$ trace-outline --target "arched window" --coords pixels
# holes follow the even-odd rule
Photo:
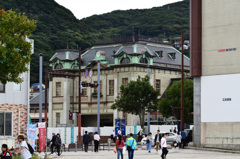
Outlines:
[[[140,60],[140,63],[144,63],[147,64],[148,62],[147,58],[143,58],[143,56]]]
[[[56,64],[55,67],[55,69],[62,69],[63,68],[62,64]]]
[[[128,57],[126,58],[122,58],[120,63],[123,64],[130,63],[130,59]]]

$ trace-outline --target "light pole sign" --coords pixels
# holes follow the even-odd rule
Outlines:
[[[89,78],[92,78],[93,74],[93,71],[91,69],[89,72]]]
[[[88,76],[88,71],[85,71],[84,76],[85,80]]]

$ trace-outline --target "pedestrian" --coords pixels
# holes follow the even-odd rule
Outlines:
[[[118,139],[116,142],[117,154],[117,159],[119,159],[121,155],[121,159],[123,159],[123,152],[124,144],[125,146],[123,139],[122,141],[122,136],[120,135],[119,134]]]
[[[12,159],[12,154],[13,153],[9,152],[7,144],[2,144],[1,151],[2,149],[2,154],[0,155],[0,159]]]
[[[57,156],[60,156],[60,150],[62,143],[59,132],[56,137],[55,143],[57,150],[57,154],[58,152]]]
[[[19,135],[18,138],[17,137],[19,143],[18,143],[16,147],[12,152],[13,153],[16,155],[18,155],[20,152],[21,158],[22,159],[28,159],[32,158],[32,154],[30,152],[27,144],[24,140],[24,135]]]
[[[176,141],[179,147],[180,150],[181,147],[181,141],[182,137],[179,132],[177,134]]]
[[[170,129],[170,132],[172,132],[172,129]]]
[[[173,132],[176,133],[177,133],[176,127],[175,127]]]
[[[138,134],[138,142],[141,142],[143,134],[143,129],[142,129],[138,132],[137,136]]]
[[[182,149],[183,147],[183,150],[185,145],[186,139],[186,134],[183,130],[181,133],[182,140],[181,138]]]
[[[95,132],[94,139],[94,151],[97,152],[98,152],[98,149],[100,137],[98,133],[99,132]]]
[[[129,159],[133,159],[134,155],[134,151],[136,148],[137,143],[135,139],[134,140],[133,135],[134,134],[130,133],[130,136],[127,140],[126,144],[128,152],[128,155]]]
[[[151,131],[147,137],[147,146],[146,150],[150,153],[151,153],[152,141],[153,139]]]
[[[85,131],[85,135],[83,136],[83,140],[85,152],[88,152],[88,145],[90,141],[90,136],[87,131]]]
[[[53,147],[57,145],[55,145],[56,137],[55,133],[52,133],[52,138],[50,142],[52,142],[51,147],[51,153],[49,155],[53,154]]]
[[[111,140],[113,140],[114,144],[116,142],[115,139],[115,131],[113,130],[110,136]]]
[[[166,158],[167,154],[168,154],[167,145],[166,136],[168,135],[164,134],[161,140],[161,143],[162,155],[161,154],[162,159]]]
[[[157,135],[156,133],[154,141],[156,146],[156,149],[157,153],[160,147],[161,142],[160,144],[161,141],[162,135],[161,137],[160,130],[157,130]]]

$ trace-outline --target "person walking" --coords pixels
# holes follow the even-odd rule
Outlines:
[[[100,137],[98,133],[99,132],[95,132],[94,139],[94,151],[97,152],[98,152],[98,149]]]
[[[7,144],[2,144],[1,151],[2,149],[2,154],[0,155],[0,159],[12,159],[12,154],[8,149],[8,148]]]
[[[141,142],[143,135],[143,129],[142,129],[138,132],[137,137],[138,135],[138,142]]]
[[[90,137],[87,131],[85,131],[85,135],[83,136],[83,140],[85,152],[88,152],[88,146],[90,141]]]
[[[150,153],[151,153],[152,141],[153,139],[151,131],[147,137],[147,146],[146,150]]]
[[[129,159],[133,159],[134,155],[134,151],[136,148],[137,143],[135,139],[134,140],[133,135],[134,134],[130,133],[130,136],[127,140],[126,144],[128,152],[128,157]]]
[[[24,136],[23,135],[19,135],[18,138],[17,137],[19,143],[18,143],[16,147],[12,152],[13,153],[16,155],[18,155],[20,152],[21,158],[22,159],[30,159],[32,158],[32,154],[30,152],[27,144],[24,140]]]
[[[56,137],[55,133],[52,133],[52,138],[50,142],[52,142],[51,147],[51,153],[49,155],[53,154],[53,147],[57,145],[55,145]]]
[[[175,133],[177,133],[176,126],[173,131]]]
[[[162,155],[161,154],[162,159],[166,158],[166,157],[168,153],[167,147],[166,134],[164,134],[161,140],[161,143]]]
[[[115,137],[115,131],[113,130],[110,136],[110,137],[113,141],[115,143],[116,142]]]
[[[182,140],[181,138],[182,149],[183,147],[183,150],[185,145],[186,139],[186,134],[183,130],[181,133]]]
[[[120,135],[119,134],[118,139],[116,142],[117,154],[117,159],[120,159],[120,157],[121,155],[121,159],[124,159],[123,158],[123,148],[125,145],[123,139],[122,141],[122,136]]]
[[[177,134],[176,141],[179,147],[180,150],[181,147],[181,141],[182,137],[179,132]]]
[[[160,135],[160,130],[157,130],[157,134],[155,136],[154,142],[156,146],[156,149],[157,153],[160,147],[161,137],[162,139],[161,133]]]
[[[58,156],[60,156],[60,150],[62,143],[59,132],[56,137],[55,143],[57,150]]]

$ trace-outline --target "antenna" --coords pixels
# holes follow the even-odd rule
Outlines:
[[[67,40],[67,49],[69,49],[68,42],[68,37]]]
[[[134,28],[133,26],[132,31],[132,41],[135,42],[135,41]]]

